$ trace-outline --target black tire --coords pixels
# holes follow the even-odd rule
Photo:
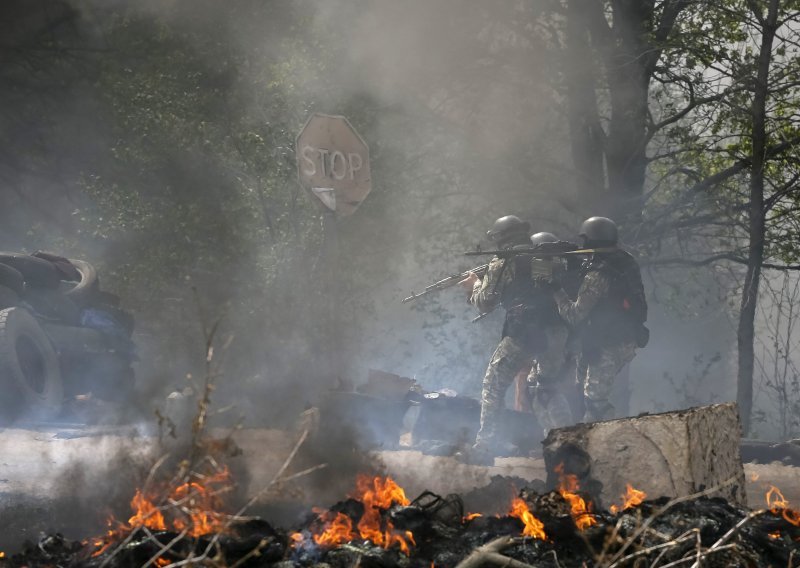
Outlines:
[[[15,269],[21,273],[26,283],[32,287],[52,289],[56,289],[60,286],[61,276],[59,272],[52,263],[42,259],[23,254],[0,252],[0,263],[7,265]]]
[[[81,275],[81,280],[72,288],[64,293],[75,301],[83,302],[87,302],[92,295],[99,291],[99,282],[96,270],[90,263],[83,261],[70,259],[70,261],[75,267]]]
[[[8,308],[15,307],[19,305],[20,299],[19,295],[12,289],[7,287],[0,284],[0,310]]]
[[[18,307],[0,310],[0,390],[0,398],[3,414],[0,418],[3,422],[9,422],[23,414],[36,419],[45,419],[54,417],[60,412],[63,402],[63,384],[57,355],[48,338],[36,320],[27,310]]]
[[[18,270],[9,265],[0,263],[0,285],[7,287],[14,291],[18,296],[22,296],[25,290],[24,283],[24,277]]]

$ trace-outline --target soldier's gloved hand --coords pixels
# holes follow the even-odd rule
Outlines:
[[[471,294],[474,289],[475,283],[479,281],[478,277],[474,272],[470,272],[467,277],[456,283],[460,286],[465,290]]]
[[[532,276],[535,280],[540,278],[544,280],[552,280],[558,269],[559,264],[555,259],[543,258],[534,258],[531,262],[531,272]]]

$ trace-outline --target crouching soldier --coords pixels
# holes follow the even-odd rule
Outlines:
[[[469,292],[469,301],[482,313],[488,313],[500,305],[507,311],[501,341],[491,357],[482,385],[480,426],[475,443],[464,459],[472,463],[490,464],[499,453],[497,445],[497,424],[503,409],[505,394],[520,369],[529,367],[534,359],[532,372],[534,384],[548,385],[557,379],[564,361],[564,352],[568,331],[560,320],[548,286],[537,287],[534,282],[534,260],[529,253],[492,258],[483,280],[472,274],[459,283]],[[486,235],[501,249],[530,248],[529,225],[513,215],[498,218]],[[556,420],[560,426],[572,420],[566,400],[559,393],[548,396],[550,391],[545,385],[540,393],[536,392],[536,399],[549,409],[546,420]],[[548,423],[545,428],[554,427]]]
[[[560,316],[582,335],[578,380],[583,384],[585,408],[584,423],[614,418],[614,409],[609,399],[615,378],[621,369],[634,358],[637,347],[645,347],[650,333],[644,325],[647,317],[647,307],[639,265],[631,255],[617,247],[618,231],[615,223],[606,217],[591,217],[582,224],[580,232],[584,248],[595,250],[583,265],[583,278],[576,298],[573,302],[558,284],[554,296]]]

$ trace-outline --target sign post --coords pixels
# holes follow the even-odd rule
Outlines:
[[[323,351],[329,358],[327,368],[331,370],[334,380],[341,380],[344,369],[341,358],[341,316],[339,310],[342,289],[338,272],[338,219],[353,214],[372,189],[368,146],[344,116],[313,114],[307,121],[296,140],[296,152],[299,182],[323,209],[323,244],[315,272],[319,272],[320,267],[326,267],[325,274],[319,281],[324,283],[323,293],[327,294],[328,306],[328,321],[326,332],[328,343]]]

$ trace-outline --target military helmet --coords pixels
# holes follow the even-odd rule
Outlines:
[[[487,231],[487,237],[496,243],[501,244],[520,235],[527,235],[530,230],[530,224],[513,215],[508,215],[499,218],[495,221],[491,229]]]
[[[601,243],[615,245],[618,240],[618,231],[617,226],[610,218],[595,216],[585,220],[581,226],[579,235],[585,239],[587,243]]]
[[[537,232],[530,237],[531,243],[535,246],[545,243],[551,243],[558,242],[559,239],[553,234],[548,232]]]

